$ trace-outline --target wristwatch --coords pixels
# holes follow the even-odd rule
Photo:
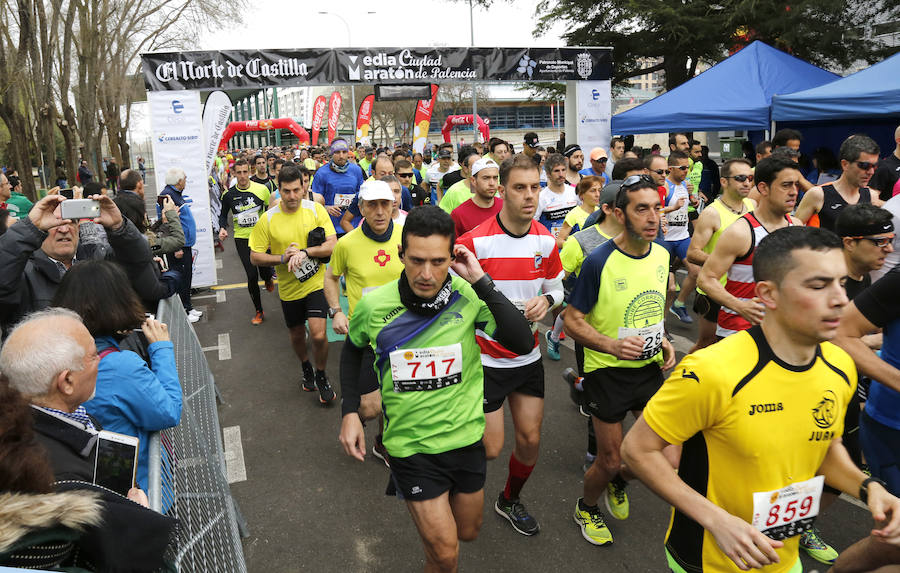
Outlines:
[[[549,294],[546,294],[544,295],[548,302],[550,307],[552,307],[554,306],[555,302],[554,298]]]
[[[333,319],[335,315],[339,312],[342,312],[342,308],[338,307],[330,307],[327,312],[328,318],[332,318]]]
[[[868,493],[867,488],[869,484],[874,482],[879,484],[887,490],[887,484],[882,480],[876,477],[869,477],[861,483],[859,491],[859,499],[864,503],[868,503]]]

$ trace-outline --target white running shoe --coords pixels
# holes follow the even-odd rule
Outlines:
[[[195,309],[191,309],[187,314],[191,316],[201,317],[204,313]]]
[[[190,314],[187,315],[187,320],[191,323],[195,323],[199,321],[201,317],[196,315]]]

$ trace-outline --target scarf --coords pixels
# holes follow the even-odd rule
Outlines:
[[[365,236],[374,241],[381,243],[385,243],[391,238],[393,230],[393,221],[390,221],[388,227],[384,233],[379,235],[375,233],[365,220],[364,220],[361,226],[362,231]]]
[[[339,173],[347,173],[350,163],[349,161],[342,166],[338,166],[332,161],[330,163],[330,167],[334,172]]]
[[[431,299],[424,299],[415,294],[410,286],[405,271],[402,271],[398,285],[401,302],[407,309],[414,313],[429,316],[433,316],[439,313],[448,303],[452,293],[451,278],[449,274],[446,278],[441,288],[435,296]]]

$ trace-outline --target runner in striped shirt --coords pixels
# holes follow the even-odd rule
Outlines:
[[[484,367],[484,408],[486,424],[484,442],[488,459],[496,458],[502,449],[504,438],[503,402],[508,398],[515,431],[516,443],[509,461],[509,472],[505,488],[495,504],[495,511],[507,519],[516,531],[524,535],[535,535],[539,530],[538,522],[527,512],[518,495],[536,464],[543,416],[544,374],[535,322],[541,320],[548,310],[560,304],[563,298],[562,279],[564,274],[554,238],[544,226],[533,219],[541,191],[539,169],[531,159],[524,155],[517,155],[504,161],[500,168],[500,194],[504,203],[499,213],[460,238],[458,242],[471,251],[502,293],[524,312],[534,331],[534,346],[530,353],[519,356],[505,348],[485,332],[476,330]]]
[[[755,170],[755,177],[760,198],[757,208],[736,221],[725,230],[701,269],[698,279],[698,284],[712,300],[721,305],[718,317],[716,335],[722,338],[760,323],[766,310],[755,293],[755,282],[752,265],[754,251],[761,240],[774,230],[792,225],[802,225],[801,221],[790,215],[796,203],[801,176],[796,163],[775,157],[770,157],[760,161]],[[720,279],[727,274],[727,281],[723,287]]]

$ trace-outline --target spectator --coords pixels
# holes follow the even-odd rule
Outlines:
[[[148,225],[144,196],[144,185],[143,176],[136,170],[127,169],[121,172],[118,183],[119,191],[116,195],[114,201],[124,217],[132,221],[141,233],[145,233]]]
[[[120,169],[115,159],[116,158],[110,158],[105,169],[107,187],[115,193],[117,190],[117,184],[120,173]]]
[[[144,160],[142,157],[138,157],[138,170],[140,171],[141,177],[142,179],[146,179],[146,169]]]
[[[8,228],[11,223],[15,222],[10,220],[10,212],[6,209],[0,208],[0,237],[4,234]]]
[[[93,174],[89,168],[87,160],[82,160],[78,169],[77,173],[79,182],[84,185],[93,181]]]
[[[99,361],[95,394],[83,407],[108,430],[136,437],[140,440],[137,482],[142,489],[147,489],[149,454],[149,433],[178,425],[181,415],[182,395],[175,362],[173,347],[165,324],[145,317],[141,303],[120,267],[108,261],[91,261],[75,266],[63,279],[54,298],[54,305],[74,310],[81,316],[96,345]],[[122,348],[120,343],[127,333],[141,327],[148,342],[149,366],[137,353]]]
[[[21,180],[16,176],[10,176],[8,179],[10,196],[5,199],[7,203],[7,209],[18,219],[24,218],[33,206],[33,204],[22,192]],[[0,199],[2,199],[2,193],[0,193]]]
[[[819,186],[831,182],[836,181],[840,176],[842,172],[840,164],[830,147],[818,147],[813,153],[812,160],[814,169],[809,173],[809,180]]]
[[[191,300],[191,292],[193,263],[192,248],[196,241],[196,225],[189,204],[191,200],[183,195],[186,184],[186,174],[181,168],[171,168],[166,173],[165,179],[166,187],[160,192],[159,196],[169,195],[179,209],[179,216],[186,243],[180,252],[175,252],[170,261],[170,267],[178,271],[181,276],[181,283],[178,291],[184,308],[191,322],[197,322],[202,314],[193,308]],[[161,217],[161,210],[158,205],[157,212]],[[187,207],[181,207],[187,203]]]

